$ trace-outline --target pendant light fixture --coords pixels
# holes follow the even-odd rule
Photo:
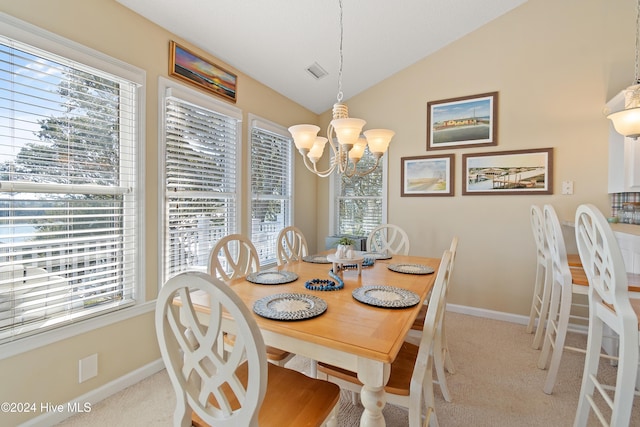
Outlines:
[[[625,89],[624,98],[625,96],[624,110],[612,113],[607,116],[613,123],[615,130],[626,137],[637,139],[640,135],[640,48],[640,38],[639,34],[640,28],[640,0],[638,0],[636,10],[635,55],[635,77],[634,84]]]
[[[361,132],[367,121],[356,118],[349,118],[347,106],[342,103],[343,96],[342,89],[343,54],[343,9],[342,0],[339,0],[339,22],[340,30],[338,86],[337,102],[333,107],[333,117],[327,129],[327,137],[321,137],[317,135],[321,127],[305,124],[292,126],[288,129],[292,136],[296,147],[302,156],[306,167],[320,177],[327,177],[334,171],[347,176],[364,176],[376,169],[382,156],[387,150],[390,142],[395,132],[385,129],[373,129]],[[370,168],[364,171],[357,170],[357,164],[362,157],[367,146],[376,159],[376,163]],[[317,169],[317,163],[323,154],[328,141],[332,154],[328,169],[321,171]]]

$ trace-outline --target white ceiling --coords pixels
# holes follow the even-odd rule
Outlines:
[[[339,0],[116,0],[120,3],[253,78],[316,113],[323,113],[335,103],[338,90],[339,38]],[[343,0],[343,92],[345,101],[359,93],[525,2],[519,0]],[[318,81],[305,69],[317,62],[329,73]],[[242,80],[238,81],[238,96],[242,97]]]

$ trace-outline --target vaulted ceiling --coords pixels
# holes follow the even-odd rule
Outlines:
[[[120,3],[253,78],[316,113],[321,113],[331,108],[338,92],[338,75],[340,30],[339,21],[339,0],[116,0]],[[343,0],[343,93],[346,100],[433,53],[445,46],[526,2],[522,0]],[[319,80],[306,70],[315,63],[328,73]],[[238,91],[241,97],[242,85],[241,79],[238,83]]]

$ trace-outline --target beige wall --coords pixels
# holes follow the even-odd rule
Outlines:
[[[577,205],[587,202],[594,203],[608,215],[607,176],[607,135],[609,123],[601,112],[606,101],[633,81],[635,1],[629,0],[530,0],[523,5],[348,101],[351,116],[367,119],[367,127],[391,128],[397,132],[389,151],[389,221],[405,228],[411,239],[411,254],[440,256],[455,234],[460,237],[459,250],[449,303],[524,315],[528,315],[534,276],[535,251],[528,217],[529,205],[550,203],[555,206],[561,219],[572,219]],[[461,196],[462,153],[540,148],[554,147],[554,195],[518,196]],[[497,147],[426,151],[426,102],[492,91],[499,91],[499,140]],[[400,157],[455,153],[455,197],[400,197]],[[574,180],[574,195],[560,195],[562,180]],[[318,225],[318,236],[327,235],[327,216]],[[326,194],[325,183],[319,190]]]
[[[243,136],[243,147],[247,147],[247,114],[252,113],[284,126],[289,126],[295,123],[317,122],[317,116],[245,75],[128,10],[113,0],[20,0],[0,0],[1,11],[64,37],[146,70],[146,179],[145,198],[147,213],[145,221],[147,263],[145,272],[147,300],[153,300],[157,294],[158,224],[158,130],[157,85],[159,76],[168,76],[168,42],[173,39],[214,60],[220,65],[238,74],[238,99],[236,105],[244,113]],[[0,361],[0,402],[39,402],[64,403],[106,384],[159,358],[152,312],[144,315]],[[301,165],[296,164],[295,222],[305,233],[310,244],[315,246],[316,202],[315,192],[316,180],[312,175],[302,173]],[[94,353],[98,353],[99,376],[78,385],[78,360]],[[0,425],[15,425],[38,414],[9,415],[2,412],[0,416]],[[249,215],[245,207],[242,213],[242,231],[246,234]],[[247,194],[247,175],[243,174],[242,194]],[[244,149],[241,163],[246,164],[248,154]]]
[[[579,203],[592,202],[607,212],[607,121],[601,113],[605,102],[633,80],[635,3],[631,0],[530,0],[522,6],[395,75],[347,102],[352,116],[366,118],[370,127],[389,127],[397,132],[389,151],[389,221],[403,226],[411,236],[413,254],[439,256],[455,234],[461,238],[450,303],[525,315],[528,311],[534,272],[534,247],[528,220],[529,204],[553,203],[562,218],[570,219]],[[147,70],[146,251],[149,262],[146,271],[148,300],[157,293],[157,213],[158,191],[157,172],[157,79],[167,74],[168,42],[172,38],[194,48],[110,0],[0,0],[1,11]],[[159,358],[150,314],[0,361],[0,401],[48,401],[61,404]],[[447,198],[400,198],[400,157],[426,154],[426,105],[428,101],[481,93],[499,90],[499,146],[490,148],[443,151],[456,153],[455,196]],[[461,154],[466,153],[533,148],[554,147],[554,196],[461,196]],[[312,248],[324,249],[324,238],[328,233],[328,211],[315,208],[327,206],[328,180],[317,180],[301,165],[296,154],[296,224],[303,229]],[[253,113],[283,125],[319,121],[316,116],[239,72],[238,105],[245,114]],[[98,351],[100,376],[78,386],[77,382],[77,360]],[[575,195],[559,195],[562,180],[575,181]],[[0,424],[15,424],[30,417],[1,415]]]

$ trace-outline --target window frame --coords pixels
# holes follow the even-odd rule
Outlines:
[[[340,192],[338,189],[338,173],[332,173],[330,177],[329,202],[329,225],[328,229],[331,236],[338,235],[338,228],[339,224],[338,220],[339,214],[338,195]],[[382,213],[381,224],[388,223],[388,174],[389,176],[388,161],[389,154],[388,150],[381,158],[377,168],[382,168],[382,186],[381,190],[382,208],[381,207]]]
[[[158,84],[158,112],[159,116],[158,125],[159,144],[158,151],[158,234],[159,238],[158,249],[158,273],[159,281],[158,290],[169,278],[166,273],[165,257],[166,233],[165,225],[166,219],[166,199],[165,195],[166,169],[165,161],[166,151],[166,122],[165,100],[167,96],[178,98],[187,102],[229,117],[236,120],[236,161],[242,161],[242,128],[243,122],[242,111],[238,108],[167,78],[160,76]],[[236,199],[237,207],[234,219],[237,228],[236,232],[240,233],[241,224],[242,200],[240,196],[242,185],[242,167],[237,167],[235,175],[236,185]]]
[[[253,129],[258,128],[288,140],[289,156],[289,185],[290,193],[288,198],[290,205],[288,218],[284,218],[284,224],[282,228],[293,225],[295,216],[294,211],[295,179],[295,155],[293,147],[293,142],[289,132],[285,127],[250,113],[248,116],[248,137],[249,141],[247,169],[248,195],[247,199],[248,213],[248,233],[250,238],[254,243],[253,232],[252,215],[254,194],[251,187],[252,177],[252,160],[251,156],[253,140]],[[263,265],[261,259],[261,267],[268,267],[275,266],[277,262],[275,256],[273,261]],[[275,241],[280,230],[275,235],[274,241]],[[275,253],[275,245],[274,247],[274,255]]]
[[[132,82],[136,84],[135,94],[136,104],[133,112],[135,123],[133,132],[136,148],[133,154],[137,158],[134,191],[138,191],[145,186],[145,133],[146,71],[73,41],[0,12],[0,20],[3,36],[34,47],[41,50],[96,69]],[[144,227],[145,207],[144,199],[139,199],[133,227],[136,231],[134,240],[135,254],[134,263],[137,267],[134,277],[135,283],[133,289],[135,299],[131,305],[116,311],[106,312],[94,317],[89,317],[45,331],[0,344],[0,360],[20,354],[46,345],[135,317],[153,310],[155,304],[146,302],[145,281],[145,231]]]

